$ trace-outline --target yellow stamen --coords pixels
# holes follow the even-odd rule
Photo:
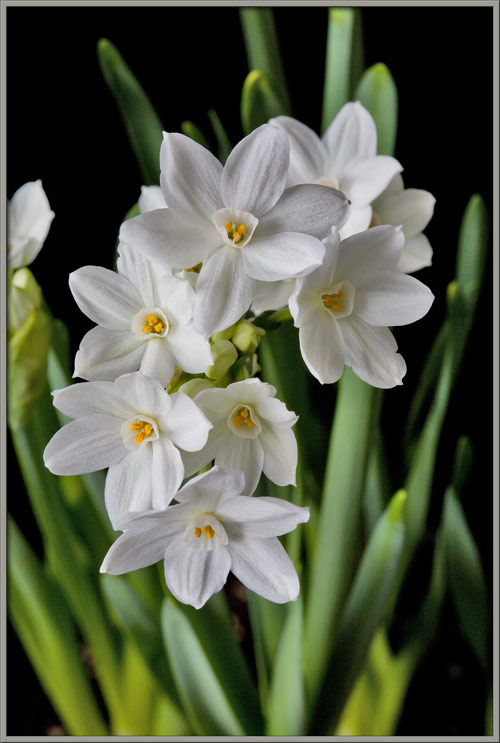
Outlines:
[[[200,527],[195,527],[194,529],[195,537],[201,537],[202,531]]]
[[[148,334],[154,331],[151,325],[147,325],[142,328],[142,332]]]
[[[138,443],[142,443],[146,437],[148,435],[143,431],[139,431],[136,436],[135,438]]]
[[[135,437],[136,443],[141,443],[152,433],[153,429],[153,424],[143,421],[136,421],[131,424],[131,431],[138,431]]]
[[[231,222],[229,222],[229,221],[225,223],[225,227],[226,231],[228,234],[233,230],[233,226]]]
[[[247,407],[242,407],[238,410],[234,420],[234,424],[238,427],[245,423],[248,428],[254,427],[254,423],[251,417],[250,412]]]
[[[152,334],[150,333],[160,334],[165,328],[164,323],[155,315],[149,314],[146,319],[148,323],[142,328],[142,332],[146,334]]]
[[[245,421],[248,428],[252,428],[254,425],[254,424],[251,418],[249,418]]]
[[[147,323],[153,326],[157,323],[158,323],[158,317],[154,315],[148,315],[147,318]]]
[[[243,418],[247,418],[249,414],[249,412],[246,408],[242,408],[240,412],[240,414]]]
[[[194,529],[195,537],[199,538],[203,532],[205,532],[207,537],[210,539],[214,537],[215,533],[214,529],[209,525],[204,526],[200,528],[201,527],[194,527]]]
[[[237,415],[234,421],[234,423],[236,426],[240,426],[242,424],[244,419],[243,418],[241,415]]]
[[[246,225],[242,224],[236,227],[234,223],[228,221],[225,224],[225,228],[228,236],[231,241],[232,239],[234,243],[237,244],[245,237]]]
[[[343,309],[343,302],[340,297],[343,297],[343,292],[339,291],[338,293],[327,294],[322,296],[324,307],[331,308],[338,311]]]
[[[241,235],[245,232],[246,228],[246,227],[243,223],[236,228],[236,232],[240,234]]]
[[[136,431],[141,429],[143,425],[143,422],[141,421],[137,421],[131,424],[131,429],[132,431]]]
[[[160,333],[163,328],[163,324],[162,322],[158,322],[153,326],[155,331],[158,333]]]
[[[202,265],[201,261],[200,263],[199,263],[192,267],[187,269],[188,272],[192,272],[199,273],[201,269]]]
[[[149,436],[153,428],[152,424],[148,423],[146,423],[144,427],[144,431],[147,437],[148,436]]]

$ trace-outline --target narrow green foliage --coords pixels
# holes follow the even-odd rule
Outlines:
[[[214,109],[209,109],[208,115],[217,140],[218,150],[217,154],[220,161],[224,164],[232,149],[231,142],[221,121],[217,113]]]
[[[480,195],[475,194],[471,197],[465,210],[460,229],[458,244],[458,250],[456,270],[456,279],[462,288],[467,300],[471,316],[474,311],[487,262],[487,251],[489,238],[488,217],[484,203]]]
[[[290,105],[286,82],[279,49],[278,37],[276,32],[272,8],[259,7],[259,8],[246,7],[240,9],[240,15],[248,62],[249,70],[260,70],[267,78],[279,101],[280,113],[290,115]]]
[[[402,551],[405,528],[403,516],[406,493],[398,490],[379,520],[368,542],[341,617],[338,633],[317,705],[311,708],[312,734],[334,728],[354,683],[365,662],[371,642],[382,619],[385,606],[393,585]]]
[[[325,70],[325,77],[323,99],[322,122],[321,130],[323,134],[343,105],[350,99],[351,57],[355,12],[353,8],[343,7],[345,8],[330,8],[328,12],[328,28]]]
[[[210,149],[208,142],[205,136],[200,128],[195,124],[192,121],[186,120],[181,123],[181,130],[184,135],[189,137],[193,140],[207,149]]]
[[[8,527],[8,542],[9,546],[8,565],[9,588],[8,595],[10,618],[46,693],[60,716],[68,735],[95,736],[108,734],[107,727],[99,711],[78,647],[77,635],[73,621],[57,584],[45,571],[13,520],[9,518]]]
[[[268,122],[270,118],[281,115],[283,112],[281,104],[272,87],[265,73],[259,70],[252,70],[247,76],[243,85],[241,97],[241,113],[242,127],[245,134],[248,134],[259,126]]]
[[[358,100],[371,114],[376,124],[378,145],[377,149],[378,155],[393,155],[396,143],[398,112],[398,98],[396,86],[389,70],[384,64],[378,63],[366,70],[361,79],[354,94],[354,100]]]
[[[131,146],[136,158],[141,174],[142,181],[146,185],[158,185],[160,172],[159,157],[163,127],[149,99],[119,52],[113,44],[106,39],[100,39],[97,46],[98,58],[102,73],[109,88],[114,97],[125,125]]]

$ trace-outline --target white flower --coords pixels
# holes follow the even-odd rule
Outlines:
[[[334,229],[330,238],[324,240],[326,251],[324,265],[297,282],[297,290],[289,300],[290,311],[299,330],[299,337],[302,356],[311,373],[322,383],[332,383],[339,379],[346,363],[364,381],[376,387],[389,388],[401,383],[407,368],[403,359],[397,352],[397,344],[388,327],[412,323],[426,314],[434,299],[432,292],[418,280],[398,271],[397,267],[404,238],[401,228],[386,225],[372,228],[339,242],[338,232]]]
[[[176,365],[190,373],[201,373],[213,362],[208,340],[195,332],[191,323],[195,294],[189,283],[171,275],[165,275],[165,268],[161,272],[138,251],[122,243],[119,248],[120,255],[117,262],[117,273],[101,267],[86,266],[70,274],[70,288],[80,309],[99,325],[86,334],[75,357],[75,376],[91,380],[113,380],[122,374],[138,370],[166,386],[172,378]]]
[[[194,326],[199,333],[212,334],[233,325],[248,309],[252,301],[255,280],[274,281],[307,273],[321,262],[324,252],[321,239],[329,233],[332,225],[342,226],[349,215],[348,200],[338,191],[318,186],[303,185],[284,191],[289,161],[288,137],[274,125],[263,125],[246,137],[234,148],[224,167],[208,150],[182,134],[165,134],[160,155],[162,192],[168,207],[147,212],[125,222],[121,228],[120,239],[140,248],[151,260],[179,269],[202,265],[197,284]]]
[[[195,401],[213,425],[206,446],[199,452],[183,455],[187,475],[194,473],[213,460],[217,466],[243,471],[245,478],[245,495],[250,495],[255,491],[262,471],[271,480],[281,486],[290,484],[295,485],[295,476],[297,461],[297,444],[292,428],[299,417],[287,409],[284,403],[275,398],[276,390],[273,386],[256,378],[251,378],[240,382],[233,383],[224,388],[205,389],[196,394]]]
[[[405,242],[397,268],[402,272],[411,273],[431,265],[433,252],[428,239],[422,233],[433,215],[435,199],[429,192],[419,189],[405,189],[402,176],[397,174],[382,194],[372,203],[373,213],[372,222],[376,224],[384,224],[401,225],[405,238]]]
[[[141,194],[138,201],[138,205],[141,213],[145,213],[153,210],[167,207],[160,186],[141,186]]]
[[[158,382],[137,372],[122,376],[114,382],[103,381],[79,383],[54,392],[54,405],[66,415],[76,419],[62,427],[49,442],[44,453],[44,462],[50,471],[59,475],[73,475],[96,471],[108,467],[105,489],[105,502],[113,527],[128,511],[142,511],[150,509],[166,509],[184,478],[184,468],[178,447],[190,451],[204,447],[211,425],[193,401],[181,392],[169,395]]]
[[[49,231],[54,214],[51,210],[48,200],[43,189],[41,180],[25,184],[16,191],[8,205],[8,266],[10,270],[30,265],[36,257],[43,245]]]
[[[395,158],[387,156],[377,156],[377,136],[375,124],[370,114],[359,102],[345,104],[334,119],[321,139],[309,127],[291,117],[281,116],[269,121],[287,132],[290,143],[290,166],[287,178],[287,186],[306,183],[317,183],[330,186],[343,192],[351,202],[351,211],[349,219],[340,232],[341,239],[368,228],[372,218],[372,203],[384,190],[402,167]]]
[[[124,531],[108,552],[101,567],[101,573],[121,574],[153,564],[163,559],[166,584],[175,598],[198,609],[202,607],[211,596],[223,588],[230,570],[248,588],[273,602],[282,603],[297,600],[300,588],[295,567],[277,537],[293,530],[298,524],[309,521],[309,509],[298,507],[282,499],[267,497],[252,498],[241,495],[243,488],[243,475],[239,472],[222,470],[214,466],[210,471],[192,479],[175,495],[179,503],[162,512],[146,513],[127,520],[121,527]]]

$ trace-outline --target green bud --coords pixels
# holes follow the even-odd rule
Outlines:
[[[31,271],[28,268],[24,267],[13,272],[9,283],[8,306],[8,319],[9,335],[15,333],[23,324],[32,310],[40,307],[42,299],[42,292]]]
[[[246,354],[251,354],[255,352],[260,342],[260,338],[267,332],[262,328],[252,324],[246,320],[241,320],[236,324],[232,339],[233,344],[242,352]]]
[[[261,370],[258,360],[257,354],[253,353],[253,354],[241,357],[235,365],[234,381],[241,381],[254,376]]]
[[[238,356],[237,352],[233,344],[227,340],[218,340],[211,344],[211,350],[214,362],[211,366],[207,367],[205,374],[208,377],[216,380],[223,376],[235,362]]]
[[[190,398],[194,398],[201,390],[212,388],[216,385],[206,379],[200,378],[194,378],[184,383],[178,390],[188,395]]]
[[[224,330],[214,334],[211,338],[211,342],[214,343],[220,340],[231,340],[234,330],[236,326],[233,325],[228,328]]]

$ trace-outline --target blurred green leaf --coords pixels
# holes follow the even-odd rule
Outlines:
[[[309,568],[309,588],[306,605],[305,644],[305,674],[312,700],[322,679],[329,650],[337,635],[339,615],[345,603],[356,565],[360,535],[360,520],[367,464],[373,432],[377,424],[380,396],[380,391],[361,381],[347,366],[340,381],[331,435],[321,506],[319,510],[316,549]]]
[[[353,31],[356,12],[353,7],[328,8],[328,27],[323,100],[322,123],[321,130],[323,134],[341,108],[350,98],[350,90]]]
[[[446,538],[447,565],[449,570],[450,584],[454,601],[462,628],[484,670],[488,670],[488,632],[489,624],[488,613],[487,590],[478,550],[469,528],[462,508],[456,496],[454,489],[450,487],[446,493],[444,507],[444,518]]]
[[[299,736],[305,734],[306,708],[305,692],[303,675],[302,652],[303,607],[301,597],[299,600],[287,606],[287,615],[278,645],[273,669],[267,714],[267,721],[266,734],[270,736]]]
[[[229,638],[223,627],[217,627],[216,623],[203,621],[210,616],[204,611],[202,619],[181,607],[168,597],[164,602],[162,614],[162,624],[164,640],[172,671],[184,709],[187,718],[196,734],[201,735],[244,735],[250,731],[246,730],[238,713],[242,712],[249,718],[249,709],[245,710],[245,705],[253,703],[251,699],[246,699],[245,688],[234,682],[234,675],[241,671],[241,659],[235,667],[230,660]],[[259,723],[250,719],[251,727],[255,730]]]
[[[374,634],[382,619],[387,600],[393,585],[402,551],[405,530],[403,513],[407,494],[403,491],[397,491],[377,523],[364,552],[344,609],[341,616],[338,633],[317,704],[312,707],[312,735],[334,728],[354,683],[363,666]]]
[[[69,735],[93,736],[98,735],[107,736],[107,727],[101,715],[79,652],[77,634],[70,614],[56,583],[44,571],[42,566],[13,520],[9,516],[8,529],[8,546],[9,614],[18,635],[43,687],[51,701]]]
[[[285,76],[281,60],[278,39],[274,22],[273,9],[269,7],[245,7],[240,9],[240,18],[247,55],[249,70],[260,70],[267,78],[279,102],[279,114],[290,115],[290,105]]]
[[[487,211],[481,196],[476,194],[471,197],[465,210],[460,229],[458,245],[458,251],[456,271],[456,279],[466,296],[471,317],[479,295],[479,289],[482,282],[487,261],[487,250],[489,238],[488,219]]]
[[[241,99],[241,113],[242,127],[245,134],[248,134],[258,127],[268,122],[270,118],[278,116],[282,114],[282,109],[281,104],[266,76],[261,70],[252,70],[245,79],[242,90]]]
[[[363,106],[369,111],[375,121],[377,132],[377,154],[382,155],[393,155],[396,141],[398,114],[398,98],[396,86],[389,70],[384,64],[378,63],[367,69],[361,79],[354,94],[354,100],[360,101]]]
[[[205,148],[210,150],[210,147],[206,138],[201,129],[195,124],[192,121],[186,120],[181,123],[181,130],[184,135],[187,136]]]
[[[144,185],[157,185],[159,181],[160,168],[159,159],[163,127],[149,99],[119,52],[113,44],[107,39],[100,39],[97,46],[98,58],[102,73],[109,88],[114,97],[125,125],[131,146],[139,166]]]
[[[232,149],[231,143],[224,127],[217,113],[214,109],[209,109],[208,115],[217,140],[218,148],[218,159],[224,164]]]

